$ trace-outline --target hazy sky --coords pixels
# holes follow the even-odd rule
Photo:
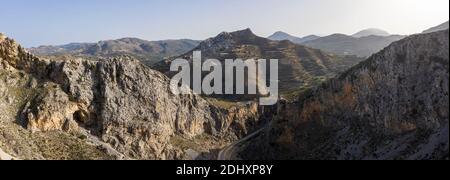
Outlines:
[[[200,40],[214,36],[223,31],[232,31],[250,27],[257,35],[266,36],[280,30],[299,36],[314,34],[325,35],[333,33],[339,33],[352,34],[359,30],[372,27],[384,29],[394,34],[414,34],[449,20],[449,0],[30,0],[1,0],[0,15],[0,31],[14,38],[27,47],[41,45],[54,45],[72,42],[94,42],[100,40],[114,39],[124,37],[135,37],[152,40],[187,38]]]

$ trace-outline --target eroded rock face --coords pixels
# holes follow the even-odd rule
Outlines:
[[[448,135],[449,119],[449,30],[425,35],[415,35],[395,43],[337,78],[326,83],[320,87],[303,94],[298,102],[286,105],[281,113],[283,117],[275,121],[262,138],[249,147],[246,154],[247,158],[266,159],[443,159],[448,158],[449,139]]]
[[[69,93],[84,111],[87,117],[83,124],[98,134],[106,142],[112,144],[114,148],[134,158],[153,159],[181,159],[184,152],[172,146],[170,139],[175,135],[190,139],[205,134],[213,136],[224,137],[231,141],[238,139],[257,127],[259,118],[256,104],[227,110],[213,106],[202,98],[194,94],[182,95],[173,95],[169,88],[169,79],[164,75],[145,66],[133,59],[123,58],[119,59],[102,60],[95,62],[87,62],[79,59],[71,62],[65,62],[60,71],[52,72],[52,77],[68,77],[61,81],[66,83],[65,87]]]
[[[67,100],[68,95],[56,84],[40,78],[40,77],[18,69],[9,65],[12,60],[18,60],[18,46],[9,39],[7,43],[4,36],[0,38],[0,136],[0,147],[3,151],[16,159],[114,159],[107,153],[101,151],[97,145],[91,143],[77,133],[79,129],[77,124],[68,124],[64,122],[72,116],[63,117],[66,110],[72,108],[70,101]],[[67,131],[58,131],[62,128]],[[27,130],[27,127],[35,131]],[[41,130],[49,130],[42,133]],[[28,121],[28,115],[30,115],[30,120]]]
[[[73,118],[75,113],[79,110],[77,103],[73,102],[69,100],[69,96],[60,89],[57,85],[53,85],[53,87],[46,87],[50,85],[46,85],[45,90],[41,92],[32,102],[28,102],[24,109],[22,113],[22,118],[26,119],[27,123],[27,128],[33,132],[40,131],[65,130],[63,131],[77,131],[78,126]]]
[[[227,138],[231,140],[236,139],[243,137],[248,134],[257,130],[264,125],[268,121],[263,118],[267,115],[263,112],[261,107],[255,102],[251,103],[245,104],[225,109],[221,108],[213,108],[214,119],[221,119],[211,128],[223,137]]]
[[[220,138],[230,135],[224,142],[236,140],[255,128],[251,127],[259,120],[255,106],[249,106],[227,110],[215,107],[202,98],[194,94],[182,95],[173,95],[169,88],[169,79],[164,75],[147,67],[136,60],[126,57],[107,59],[100,59],[96,61],[79,59],[50,60],[37,58],[24,50],[12,40],[2,36],[0,40],[0,50],[1,63],[4,68],[20,71],[28,76],[33,77],[34,81],[30,81],[30,85],[38,89],[34,95],[25,101],[25,105],[21,109],[17,118],[26,127],[33,132],[64,131],[75,133],[85,128],[128,158],[141,159],[183,159],[187,150],[173,145],[170,140],[175,136],[189,140],[204,135]]]
[[[169,143],[169,138],[176,133],[190,139],[205,132],[205,124],[212,124],[216,123],[211,117],[208,103],[201,98],[192,94],[188,95],[178,96],[170,93],[167,77],[146,67],[137,61],[124,58],[98,61],[92,64],[81,61],[65,62],[60,72],[53,72],[53,77],[67,77],[65,86],[68,90],[69,94],[73,95],[75,101],[81,103],[85,109],[87,118],[81,122],[100,135],[104,141],[110,143],[118,150],[135,158],[156,159],[175,159],[179,155],[172,153],[173,149]]]

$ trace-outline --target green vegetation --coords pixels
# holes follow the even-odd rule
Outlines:
[[[192,139],[187,139],[181,136],[177,135],[173,136],[170,141],[172,145],[183,150],[187,150],[190,149],[194,150],[198,152],[206,152],[207,148],[205,147],[216,146],[221,146],[217,143],[220,141],[216,138],[210,135],[206,134],[202,134],[197,136]]]
[[[330,78],[328,78],[324,76],[316,76],[318,77],[313,77],[311,81],[312,83],[301,87],[297,89],[292,90],[283,92],[281,94],[282,97],[289,101],[294,101],[298,99],[300,95],[309,90],[312,88],[319,86],[328,80]]]
[[[204,97],[208,102],[217,107],[227,109],[238,106],[239,105],[238,102],[233,101],[229,100],[222,99],[216,98]]]
[[[75,160],[79,160],[102,159],[113,159],[107,155],[98,148],[88,144],[86,140],[82,138],[78,138],[66,133],[60,132],[46,132],[44,136],[51,136],[51,138],[47,138],[37,139],[44,143],[38,143],[38,148],[42,154],[46,159],[52,159]]]
[[[4,83],[0,88],[0,93],[4,94],[0,94],[0,105],[1,109],[0,111],[4,116],[2,117],[9,117],[7,121],[14,121],[17,114],[24,105],[33,97],[39,92],[36,88],[26,88],[26,84],[32,79],[26,75],[19,72],[12,72],[4,70],[0,70],[0,82]]]

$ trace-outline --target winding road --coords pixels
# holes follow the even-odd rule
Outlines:
[[[238,158],[235,153],[237,153],[239,150],[239,144],[244,143],[244,142],[249,140],[257,135],[262,132],[266,128],[263,128],[257,131],[234,143],[226,147],[220,151],[217,159],[220,160],[238,160]]]
[[[243,148],[239,145],[253,138],[258,135],[269,127],[270,127],[271,123],[276,119],[278,119],[278,116],[274,116],[268,123],[266,126],[241,139],[226,147],[219,152],[217,160],[239,160],[239,157],[235,154],[238,153],[241,149],[239,148]],[[280,105],[278,100],[277,109],[277,114],[279,114],[279,109]]]

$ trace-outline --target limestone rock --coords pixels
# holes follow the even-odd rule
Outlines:
[[[263,136],[246,149],[246,158],[253,159],[443,159],[448,158],[449,146],[448,130],[449,126],[449,30],[423,35],[415,35],[394,43],[382,51],[338,77],[317,88],[303,94],[297,102],[286,105],[282,111],[282,117],[271,124]]]
[[[59,89],[57,85],[50,85],[50,84],[46,86],[55,86],[53,87],[46,87],[46,91],[45,91],[40,94],[33,100],[35,102],[29,102],[25,108],[22,115],[26,118],[27,126],[28,129],[34,132],[39,131],[50,131],[54,130],[77,131],[77,126],[74,117],[76,117],[76,113],[79,109],[76,103],[70,101],[69,96],[60,89]]]
[[[200,96],[192,94],[182,95],[173,95],[169,88],[169,79],[161,73],[153,70],[134,59],[126,56],[108,59],[88,60],[76,58],[52,59],[46,59],[38,58],[24,50],[11,39],[2,38],[0,45],[1,65],[35,78],[27,83],[31,87],[37,87],[39,91],[27,101],[20,111],[19,120],[29,129],[34,132],[63,131],[77,133],[79,128],[86,129],[101,140],[109,144],[116,150],[126,156],[125,159],[182,159],[186,154],[187,150],[173,145],[171,139],[176,136],[189,140],[201,136],[209,136],[221,138],[228,136],[224,142],[233,141],[243,136],[248,132],[257,129],[258,115],[255,111],[255,106],[238,109],[225,110],[214,106]],[[205,150],[213,150],[221,147],[212,147],[205,146]]]

